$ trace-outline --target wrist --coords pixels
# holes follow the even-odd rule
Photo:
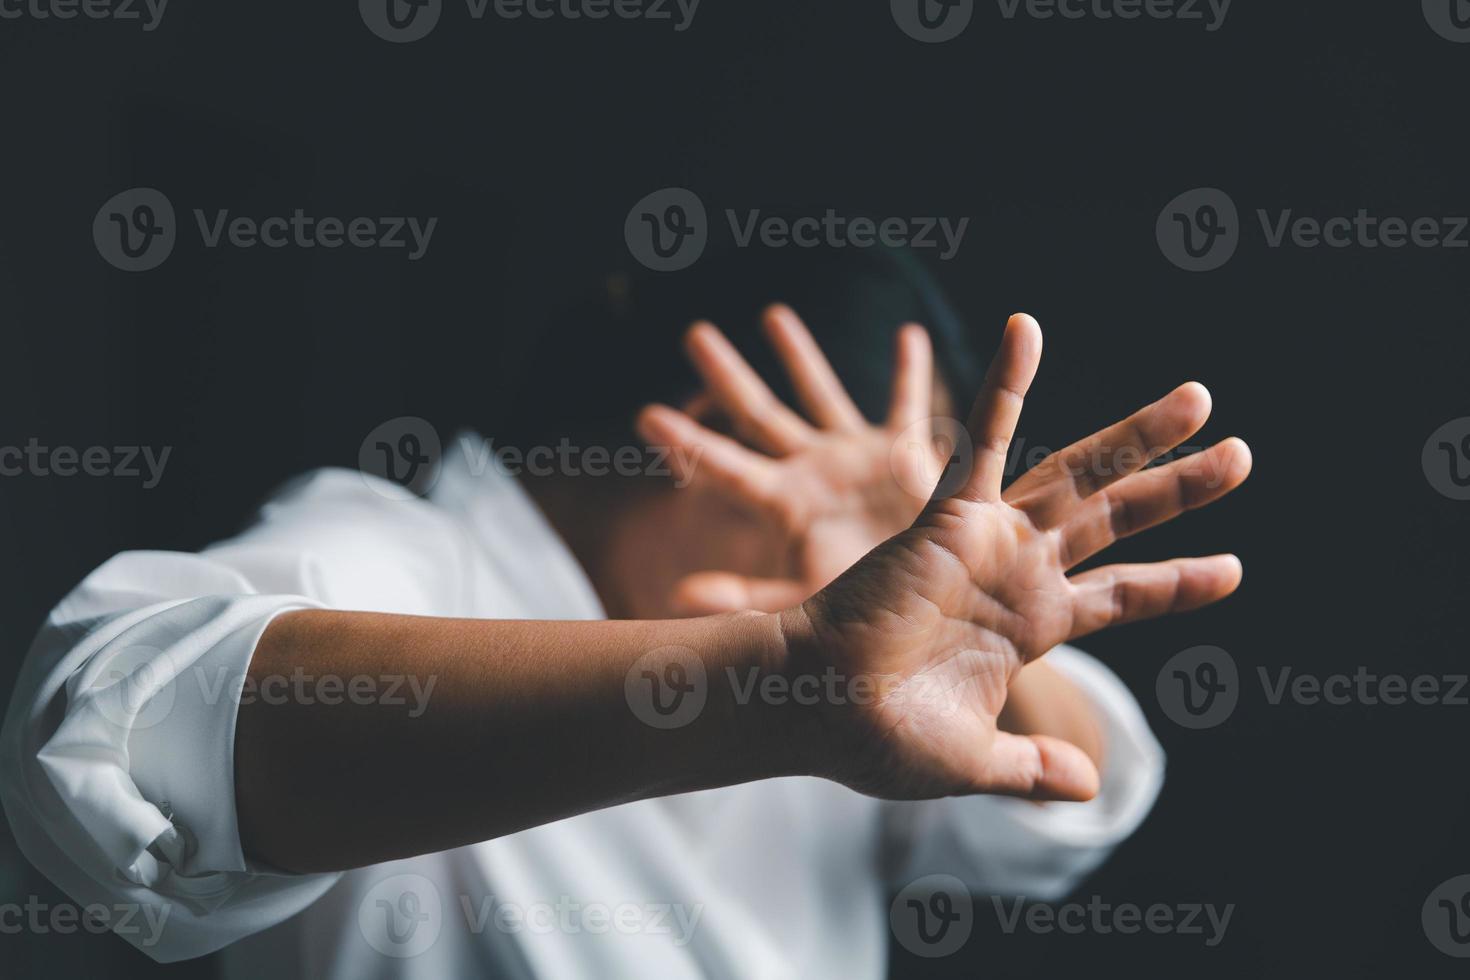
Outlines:
[[[819,752],[824,704],[810,652],[813,646],[810,621],[800,607],[777,613],[744,612],[711,617],[710,624],[716,635],[732,641],[718,644],[729,652],[710,665],[707,679],[710,702],[707,709],[728,734],[730,749],[741,761],[740,779],[754,779],[823,774]]]

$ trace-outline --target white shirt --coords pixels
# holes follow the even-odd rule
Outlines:
[[[97,568],[51,612],[26,659],[0,737],[0,796],[22,852],[79,906],[107,906],[116,931],[160,962],[195,957],[226,947],[226,974],[252,978],[654,977],[877,978],[885,973],[889,937],[914,942],[890,916],[890,895],[963,888],[989,894],[1059,898],[1147,816],[1162,783],[1163,754],[1131,696],[1114,674],[1081,652],[1059,647],[1047,656],[1091,697],[1105,730],[1107,756],[1101,795],[1089,804],[1038,804],[989,796],[904,804],[874,800],[818,778],[785,778],[618,806],[471,846],[338,874],[291,875],[248,861],[242,853],[234,805],[233,742],[238,699],[254,646],[271,618],[287,609],[319,607],[478,618],[597,619],[604,615],[581,568],[515,480],[499,472],[474,437],[462,436],[447,455],[428,499],[408,499],[396,486],[347,470],[322,470],[300,478],[267,503],[254,527],[201,553],[128,552]],[[403,688],[404,711],[433,693]]]

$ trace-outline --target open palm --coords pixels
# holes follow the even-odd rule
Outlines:
[[[931,500],[911,527],[882,544],[829,586],[783,615],[795,672],[834,670],[843,676],[873,678],[877,696],[826,708],[834,778],[873,795],[906,798],[984,792],[1057,799],[1088,799],[1097,792],[1097,768],[1079,748],[1059,739],[999,732],[996,724],[1013,674],[1057,644],[1117,624],[1196,608],[1231,594],[1241,581],[1241,563],[1229,554],[1151,564],[1106,566],[1075,575],[1070,570],[1119,539],[1216,499],[1240,484],[1250,472],[1250,452],[1238,439],[1150,470],[1142,466],[1162,449],[1120,454],[1120,445],[1151,446],[1149,427],[1186,414],[1176,403],[1207,398],[1198,386],[1187,386],[1151,408],[1044,461],[1002,496],[1006,454],[1042,349],[1040,330],[1033,319],[1012,317],[967,427],[975,449],[973,465],[956,494]]]

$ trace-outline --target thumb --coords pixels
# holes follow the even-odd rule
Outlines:
[[[980,763],[975,792],[1014,796],[1041,801],[1047,800],[1084,802],[1095,797],[1100,790],[1100,776],[1096,766],[1081,748],[1060,739],[1043,735],[1024,736],[998,731],[989,753]]]

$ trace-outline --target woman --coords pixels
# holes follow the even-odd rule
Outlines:
[[[1232,555],[1073,571],[1114,541],[1219,498],[1246,479],[1251,457],[1239,439],[1153,468],[1145,464],[1195,434],[1209,415],[1208,393],[1192,383],[1042,462],[1005,488],[1007,450],[1042,349],[1035,320],[1011,317],[964,428],[944,420],[967,383],[958,330],[926,281],[910,267],[862,257],[759,280],[760,288],[812,293],[827,347],[860,355],[859,377],[873,378],[879,319],[903,307],[940,322],[939,368],[923,328],[899,331],[885,411],[870,380],[851,399],[811,333],[787,306],[771,306],[761,320],[791,396],[778,398],[774,366],[759,369],[710,323],[695,324],[684,344],[700,384],[688,388],[654,356],[624,372],[587,353],[564,385],[529,396],[518,449],[559,432],[560,462],[539,470],[474,435],[452,440],[423,498],[359,472],[319,470],[275,496],[249,531],[197,553],[126,552],[96,570],[51,614],[26,661],[0,742],[4,804],[25,854],[78,903],[147,908],[155,929],[118,932],[162,962],[228,948],[228,971],[237,976],[880,976],[889,932],[917,953],[951,952],[962,889],[1046,898],[1063,892],[1144,819],[1161,784],[1162,754],[1127,691],[1102,665],[1061,644],[1105,627],[1213,603],[1238,587],[1242,566]],[[631,470],[590,463],[615,456],[624,413],[609,392],[678,402],[645,406],[636,427],[653,452]],[[612,290],[616,317],[641,323],[661,301]],[[632,335],[586,320],[607,346],[658,342],[656,329]],[[727,292],[743,279],[717,272]]]

